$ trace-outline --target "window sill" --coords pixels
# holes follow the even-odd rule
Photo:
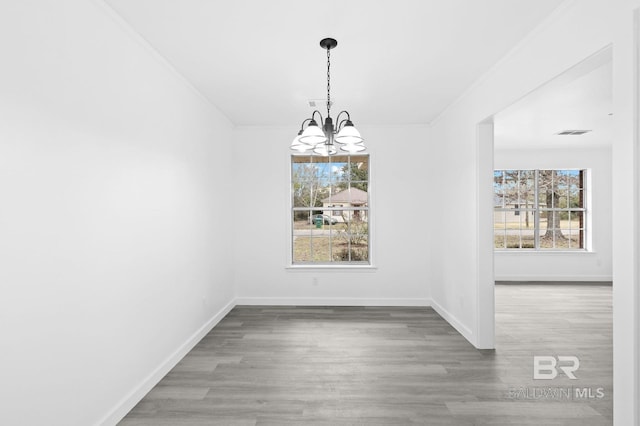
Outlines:
[[[347,271],[352,272],[358,271],[367,272],[373,272],[377,270],[377,267],[373,265],[313,265],[290,265],[285,267],[285,270],[293,272],[311,272],[309,271],[318,272]]]
[[[582,256],[587,255],[595,255],[598,253],[594,251],[584,250],[537,250],[525,249],[503,250],[497,249],[499,250],[494,250],[494,254],[499,255],[540,255],[553,255],[551,256],[560,255],[578,255]]]

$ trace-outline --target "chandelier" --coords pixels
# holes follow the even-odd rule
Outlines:
[[[355,128],[347,111],[341,111],[336,118],[336,127],[330,114],[330,110],[332,105],[330,91],[330,51],[337,46],[337,40],[330,38],[326,38],[320,41],[320,46],[327,51],[327,117],[324,121],[320,111],[314,110],[311,117],[304,120],[298,133],[291,145],[291,149],[302,153],[309,152],[325,156],[336,154],[339,150],[351,153],[361,152],[366,149],[359,131]],[[318,126],[317,115],[323,127]]]

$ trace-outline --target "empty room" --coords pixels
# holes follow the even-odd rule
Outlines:
[[[148,0],[11,0],[0,3],[0,257],[0,425],[139,425],[640,425],[640,301],[638,259],[640,248],[640,0],[433,0],[367,1]]]

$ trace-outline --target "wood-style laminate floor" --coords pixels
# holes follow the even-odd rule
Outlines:
[[[612,322],[611,287],[595,285],[497,285],[496,290],[496,351],[478,351],[430,308],[360,307],[236,307],[122,420],[121,426],[244,425],[522,425],[607,425],[612,423]],[[577,356],[580,362],[575,380],[567,379],[560,370],[557,378],[550,380],[533,380],[533,356]]]

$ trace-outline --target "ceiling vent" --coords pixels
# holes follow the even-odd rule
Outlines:
[[[591,132],[591,130],[566,130],[556,133],[556,135],[582,135],[586,133]]]
[[[309,99],[308,102],[309,107],[314,108],[326,108],[327,100],[325,99]],[[329,106],[333,106],[334,102],[332,101],[331,101]]]

